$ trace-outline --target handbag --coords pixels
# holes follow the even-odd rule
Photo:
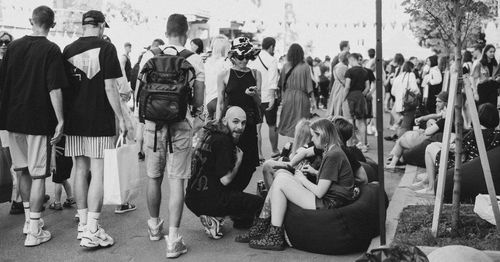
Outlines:
[[[405,93],[403,97],[403,108],[405,112],[411,111],[415,111],[419,105],[420,103],[420,94],[418,93],[413,92],[408,88],[409,82],[409,78],[408,76],[407,84],[405,88]]]
[[[11,201],[13,186],[12,174],[10,170],[12,163],[9,149],[7,147],[3,147],[0,140],[0,203]]]
[[[123,135],[119,136],[116,146],[117,148],[104,150],[104,174],[103,189],[104,187],[103,202],[104,205],[120,205],[125,203],[136,197],[139,191],[141,178],[139,172],[139,164],[137,156],[138,148],[136,144],[126,144],[126,140]]]

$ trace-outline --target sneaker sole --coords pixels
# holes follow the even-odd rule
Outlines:
[[[177,258],[182,255],[187,253],[188,251],[189,250],[185,249],[178,252],[172,253],[167,253],[166,256],[168,258]]]
[[[220,235],[222,236],[217,235],[217,232],[214,232],[213,228],[212,230],[212,223],[211,219],[206,216],[202,215],[201,217],[200,215],[200,220],[203,226],[204,226],[205,232],[211,238],[216,239],[220,239],[224,236]]]
[[[116,215],[117,214],[122,214],[128,212],[133,211],[137,209],[137,207],[135,207],[130,209],[124,210],[116,210],[114,211]]]
[[[90,239],[83,237],[82,238],[80,245],[81,247],[90,248],[105,247],[109,247],[114,245],[114,241],[113,243],[104,243],[104,245],[101,241],[98,243],[93,243]]]
[[[149,235],[149,239],[152,241],[159,241],[161,239],[161,235],[159,236],[155,236],[151,235],[151,232]]]
[[[32,243],[26,244],[27,243],[23,244],[27,247],[32,247],[40,245],[49,241],[50,240],[52,239],[50,238],[44,241],[40,241],[40,243]]]

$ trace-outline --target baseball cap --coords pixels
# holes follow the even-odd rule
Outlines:
[[[446,103],[448,102],[448,93],[447,91],[444,91],[440,92],[437,96],[436,94],[436,98],[438,98],[442,101]]]
[[[82,21],[82,25],[88,24],[97,25],[99,24],[97,23],[104,23],[106,28],[109,28],[109,26],[107,22],[105,21],[105,17],[103,13],[99,11],[95,10],[91,10],[83,14]]]

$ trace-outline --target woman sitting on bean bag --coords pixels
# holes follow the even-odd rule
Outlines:
[[[316,183],[310,182],[301,170],[296,170],[294,174],[286,170],[278,171],[268,194],[260,216],[255,221],[249,232],[236,238],[236,242],[249,242],[250,247],[258,249],[283,250],[285,246],[283,223],[288,201],[304,209],[314,210],[339,208],[354,202],[354,176],[348,160],[341,148],[342,143],[335,127],[332,122],[326,119],[320,119],[313,122],[310,130],[315,147],[325,150],[318,174]]]
[[[500,145],[500,130],[495,130],[498,126],[500,121],[498,112],[496,107],[490,103],[480,104],[478,111],[479,120],[481,127],[484,141],[487,151],[492,149]],[[442,143],[438,142],[434,142],[427,146],[425,155],[426,171],[426,175],[424,179],[414,184],[413,187],[417,188],[423,185],[428,184],[425,188],[415,191],[418,193],[425,194],[434,194],[435,178],[439,167]],[[479,156],[479,152],[476,141],[475,135],[473,130],[471,130],[465,134],[463,140],[463,154],[462,163],[465,163]],[[448,160],[448,165],[447,169],[453,168],[455,164],[454,148],[454,144],[450,145],[450,150]],[[417,175],[421,177],[423,175]]]

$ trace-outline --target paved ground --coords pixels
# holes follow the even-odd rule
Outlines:
[[[134,201],[138,207],[136,211],[120,215],[113,214],[113,207],[107,205],[104,209],[101,224],[111,235],[115,240],[116,244],[112,247],[98,250],[86,250],[79,247],[79,243],[76,239],[76,223],[74,219],[75,209],[66,209],[62,211],[47,210],[44,214],[46,228],[52,232],[53,239],[39,247],[27,248],[23,246],[24,236],[21,232],[24,219],[23,215],[8,215],[10,204],[0,204],[0,261],[129,261],[160,261],[165,260],[165,241],[153,242],[148,240],[146,221],[148,217],[145,195],[145,186],[143,186],[138,198]],[[180,257],[178,261],[339,261],[353,261],[361,254],[355,254],[344,256],[328,256],[309,253],[290,248],[280,252],[253,250],[245,244],[234,243],[234,237],[242,231],[232,229],[231,222],[227,222],[224,228],[225,232],[224,238],[217,240],[211,240],[206,237],[198,220],[189,210],[185,208],[181,228],[181,232],[189,248],[188,254]],[[386,193],[391,197],[403,174],[386,173]],[[255,193],[255,183],[263,178],[259,167],[246,191]],[[367,155],[376,161],[376,138],[371,136],[369,140],[371,147]],[[164,193],[161,213],[164,217],[167,213],[166,206],[168,199],[168,194]],[[393,142],[384,142],[384,148],[385,156],[389,152]],[[53,197],[53,184],[50,180],[47,184],[47,193]],[[270,157],[270,147],[264,147],[264,153],[266,157]],[[163,192],[167,192],[168,180],[163,186]],[[266,131],[264,130],[264,141],[268,141]],[[280,145],[285,140],[280,138]]]

